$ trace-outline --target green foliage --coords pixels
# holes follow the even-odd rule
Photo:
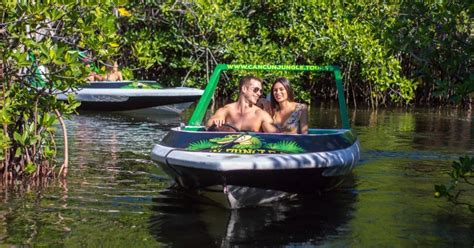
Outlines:
[[[35,172],[37,168],[37,166],[32,163],[28,163],[25,168],[26,169],[24,169],[27,174],[31,174]]]
[[[211,142],[208,140],[199,140],[201,141],[194,142],[189,145],[186,149],[186,150],[195,151],[203,150],[211,148],[217,144]]]
[[[332,4],[319,1],[300,1],[284,2],[279,0],[263,1],[196,1],[186,2],[166,1],[156,2],[128,1],[125,8],[131,15],[119,17],[119,30],[124,36],[121,42],[121,61],[132,68],[138,78],[157,79],[171,85],[185,84],[189,86],[203,87],[216,63],[267,64],[335,64],[341,66],[349,97],[359,101],[365,101],[373,106],[393,104],[403,104],[422,99],[433,99],[435,87],[440,92],[448,92],[447,97],[465,99],[473,89],[472,77],[469,72],[472,61],[472,37],[469,25],[470,8],[467,3],[405,3],[385,5],[376,2],[364,3],[355,2]],[[335,86],[326,75],[311,75],[287,74],[295,87],[298,100],[308,101],[317,97],[335,97]],[[218,96],[235,96],[238,78],[250,72],[232,71],[222,78],[227,82],[219,89]],[[264,77],[267,81],[266,90],[276,75],[263,72],[253,72],[257,76]]]
[[[474,212],[474,202],[470,201],[465,201],[462,196],[463,192],[467,190],[473,190],[474,183],[471,178],[474,178],[474,157],[464,156],[466,157],[460,157],[458,161],[453,161],[452,165],[452,169],[449,173],[450,181],[447,185],[443,184],[435,185],[435,197],[439,198],[440,197],[446,198],[449,201],[457,205],[464,205],[468,207],[471,212]],[[461,184],[468,186],[468,189],[460,189]]]
[[[386,30],[387,43],[396,50],[396,56],[404,63],[403,73],[411,78],[418,79],[423,86],[417,91],[419,100],[426,100],[432,93],[439,101],[454,100],[458,102],[466,101],[474,90],[472,67],[473,60],[472,10],[472,4],[465,1],[447,1],[434,3],[424,2],[405,2],[399,6],[399,11],[395,13],[396,19],[393,24],[392,29]]]
[[[10,178],[19,178],[25,173],[32,175],[37,171],[44,172],[49,171],[40,169],[41,165],[52,168],[55,162],[56,148],[54,140],[58,118],[69,118],[79,104],[71,94],[66,102],[58,101],[55,96],[65,93],[71,89],[77,89],[83,82],[89,71],[79,59],[79,51],[88,49],[93,57],[100,63],[117,53],[119,49],[114,44],[120,41],[116,31],[115,1],[107,0],[99,3],[68,1],[44,1],[36,3],[25,1],[4,1],[0,3],[1,16],[0,21],[0,63],[1,101],[0,117],[3,128],[0,137],[0,152],[2,172],[8,173]]]
[[[278,151],[289,153],[300,153],[305,151],[304,149],[299,146],[296,142],[292,141],[279,141],[281,142],[267,144],[265,147],[265,148]]]
[[[167,55],[163,60],[160,70],[172,84],[186,83],[191,86],[202,87],[208,77],[212,68],[218,63],[269,64],[357,64],[362,66],[352,68],[353,74],[358,73],[367,84],[374,83],[373,93],[381,95],[388,93],[394,101],[411,101],[415,85],[412,81],[400,76],[400,64],[389,52],[390,50],[378,41],[371,23],[351,21],[355,13],[359,11],[358,6],[340,6],[314,2],[309,4],[293,3],[284,3],[280,1],[254,2],[212,2],[198,1],[188,4],[171,1],[158,4],[139,4],[132,1],[129,5],[132,13],[137,13],[136,17],[130,18],[128,23],[122,23],[121,28],[126,31],[127,40],[131,43],[134,58],[139,58],[142,52],[149,56],[153,56],[148,50],[159,51]],[[304,90],[309,88],[318,91],[315,80],[309,80],[299,75],[287,75],[295,84],[298,99],[310,101],[312,96],[318,96],[315,92]],[[238,80],[233,80],[221,88],[220,94],[229,95],[234,93]],[[136,37],[149,38],[149,44],[141,49],[134,49]],[[238,78],[247,72],[237,72],[228,73]],[[153,22],[157,17],[152,13],[160,13],[161,22]],[[347,77],[346,83],[351,84],[355,82],[351,77]],[[259,72],[256,76],[269,77],[265,72]],[[155,39],[159,45],[151,45]]]

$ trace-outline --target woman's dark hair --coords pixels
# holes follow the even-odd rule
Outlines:
[[[273,91],[276,84],[276,83],[280,83],[283,85],[287,92],[288,98],[289,101],[293,102],[294,100],[294,93],[290,83],[288,79],[284,77],[280,77],[275,80],[271,88],[271,103],[272,109],[279,109],[279,105],[274,96]]]

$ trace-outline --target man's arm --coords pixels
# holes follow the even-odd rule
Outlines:
[[[104,76],[94,72],[94,80],[99,81],[105,81],[106,78]]]
[[[281,131],[274,125],[274,124],[273,120],[269,114],[265,111],[261,110],[260,113],[260,114],[262,117],[262,128],[265,133],[276,133]]]
[[[210,117],[206,123],[206,128],[208,128],[214,124],[216,125],[216,128],[220,128],[224,123],[225,125],[227,115],[228,113],[228,108],[225,106],[219,109],[218,109],[214,115]]]

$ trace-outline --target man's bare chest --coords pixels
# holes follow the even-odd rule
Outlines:
[[[236,127],[242,130],[248,130],[259,129],[261,125],[261,121],[255,113],[255,112],[244,113],[244,114],[239,113],[235,112],[236,113],[231,113],[227,121],[233,123],[235,127]]]

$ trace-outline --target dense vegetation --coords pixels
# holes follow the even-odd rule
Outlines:
[[[59,121],[66,135],[62,119],[74,113],[77,104],[72,97],[68,103],[57,101],[56,95],[70,89],[78,88],[90,71],[80,60],[80,51],[86,51],[100,69],[111,59],[118,61],[126,78],[156,79],[164,84],[203,87],[216,63],[267,64],[338,64],[343,72],[348,102],[367,104],[373,107],[384,105],[404,105],[412,103],[445,104],[456,100],[459,104],[470,107],[474,86],[472,68],[472,6],[462,1],[431,3],[404,3],[390,5],[352,2],[339,4],[316,1],[180,1],[120,0],[92,1],[46,1],[34,3],[19,1],[1,1],[0,29],[1,100],[0,171],[4,178],[16,178],[25,175],[39,177],[53,174],[56,155],[54,124]],[[328,75],[287,74],[294,84],[299,99],[306,101],[316,98],[335,98],[335,89]],[[243,72],[232,72],[223,77],[226,83],[220,90],[220,96],[233,96],[238,78]],[[269,81],[279,75],[257,74]],[[40,89],[34,86],[39,80],[47,83]],[[67,148],[64,163],[61,171],[67,171]]]
[[[0,114],[2,126],[0,137],[0,172],[6,181],[17,178],[40,179],[53,176],[58,172],[63,175],[67,173],[67,137],[63,120],[74,112],[78,104],[71,96],[69,102],[57,101],[56,95],[79,86],[88,74],[88,70],[79,59],[79,49],[89,48],[97,58],[105,60],[115,49],[114,42],[117,38],[115,24],[115,16],[110,14],[113,10],[112,1],[102,1],[102,4],[76,3],[76,1],[64,1],[60,3],[45,1],[41,4],[30,4],[26,1],[2,1],[0,7],[2,14],[0,18],[0,64],[2,65],[0,77],[1,81],[1,107]],[[54,170],[57,164],[55,160],[57,149],[55,142],[55,126],[59,121],[65,138],[65,158],[60,170]],[[45,82],[42,88],[35,87],[41,82]]]
[[[272,64],[336,64],[342,67],[349,102],[367,104],[373,106],[414,103],[433,104],[444,104],[454,102],[470,107],[474,85],[472,69],[472,6],[464,1],[429,3],[416,3],[406,2],[390,5],[375,3],[360,3],[328,4],[318,1],[291,1],[274,0],[270,1],[131,1],[127,6],[131,17],[120,22],[119,29],[124,38],[121,44],[123,52],[120,58],[121,64],[133,70],[138,78],[155,78],[165,83],[177,85],[202,86],[217,63]],[[300,99],[308,101],[315,97],[335,98],[335,87],[322,75],[289,75],[293,81]],[[232,81],[226,83],[220,94],[226,96],[234,93],[237,80],[232,77]],[[259,74],[271,80],[273,75]]]

